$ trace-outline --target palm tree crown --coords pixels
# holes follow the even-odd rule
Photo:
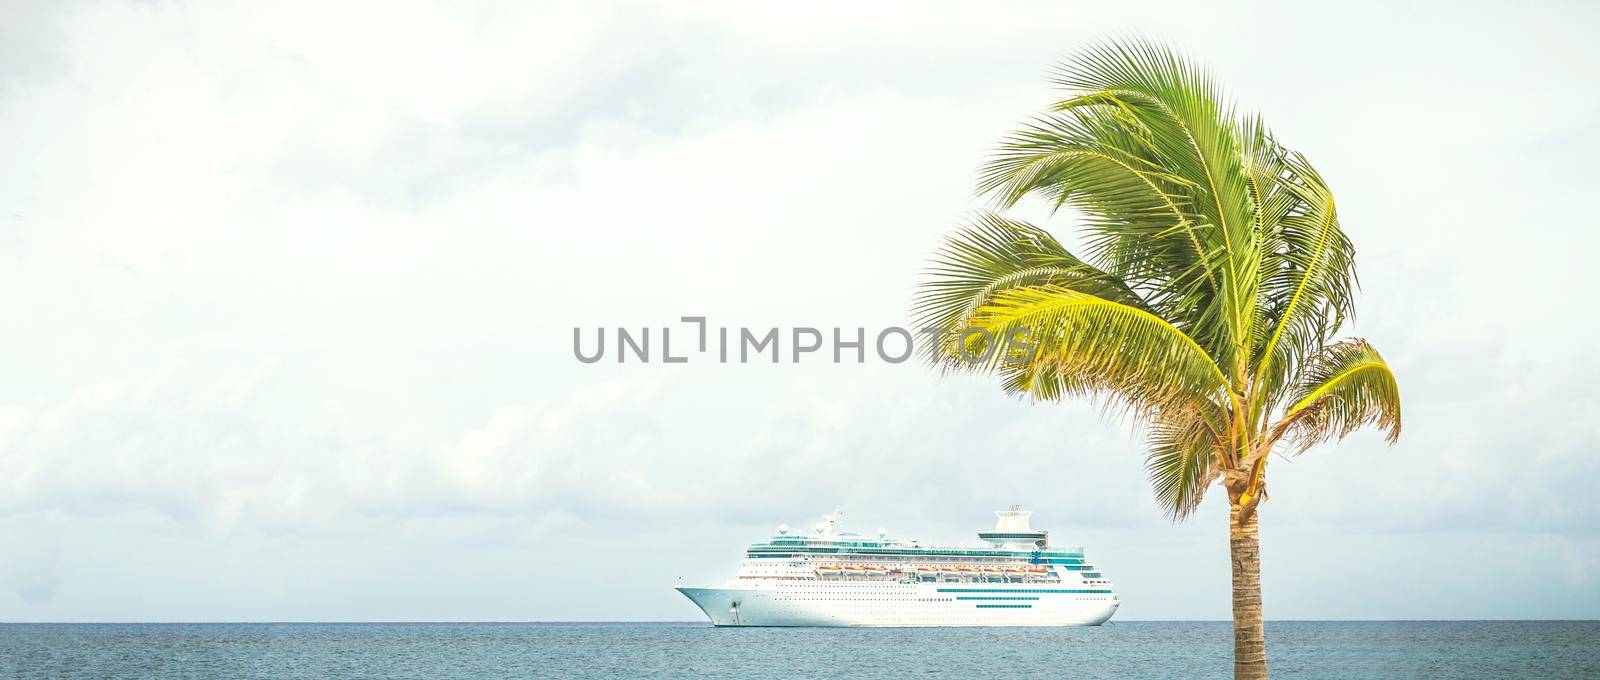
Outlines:
[[[1079,395],[1102,398],[1127,410],[1148,427],[1149,471],[1161,507],[1176,520],[1194,511],[1209,484],[1222,477],[1233,501],[1253,508],[1261,495],[1267,455],[1282,444],[1297,452],[1372,422],[1397,438],[1401,417],[1395,378],[1377,351],[1363,340],[1330,341],[1352,311],[1353,247],[1340,228],[1332,193],[1305,157],[1280,145],[1258,117],[1238,114],[1223,98],[1208,73],[1158,44],[1139,41],[1104,44],[1066,63],[1052,77],[1065,94],[1052,108],[1009,136],[981,171],[980,190],[1006,209],[1029,195],[1078,211],[1086,233],[1083,257],[1076,256],[1042,229],[986,211],[945,239],[913,308],[921,326],[945,330],[944,341],[930,345],[930,358],[948,367],[996,371],[1008,391],[1048,401]]]

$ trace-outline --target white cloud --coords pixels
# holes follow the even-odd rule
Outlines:
[[[0,438],[0,605],[24,618],[587,618],[584,602],[538,585],[563,553],[617,543],[661,551],[664,571],[719,578],[744,542],[782,520],[795,525],[839,502],[863,525],[962,541],[993,505],[1028,501],[1060,535],[1085,542],[1130,593],[1128,615],[1224,617],[1219,507],[1169,528],[1147,496],[1135,438],[1085,405],[1025,406],[976,378],[937,379],[912,366],[583,366],[569,357],[572,326],[661,326],[693,313],[727,325],[882,327],[900,322],[924,256],[971,202],[971,170],[993,139],[1045,100],[1044,67],[1083,42],[1132,28],[1185,43],[1331,177],[1361,259],[1360,327],[1399,368],[1407,401],[1407,434],[1392,450],[1367,435],[1273,468],[1273,499],[1265,508],[1272,616],[1425,616],[1460,584],[1392,593],[1393,609],[1356,609],[1312,585],[1344,576],[1314,551],[1330,541],[1373,556],[1347,568],[1424,575],[1451,565],[1454,553],[1500,543],[1553,556],[1527,565],[1526,582],[1549,584],[1522,603],[1491,599],[1459,616],[1594,616],[1597,503],[1583,482],[1596,476],[1595,321],[1572,306],[1595,288],[1580,277],[1593,242],[1582,161],[1595,149],[1596,92],[1576,85],[1600,60],[1577,19],[1466,8],[1369,22],[1360,12],[1246,7],[869,8],[637,7],[387,4],[381,8],[96,3],[33,11],[4,26],[34,26],[0,48],[0,303],[7,307]],[[640,583],[610,604],[616,616],[689,617],[661,584]],[[1296,50],[1266,50],[1243,35],[1295,35]],[[461,606],[392,604],[402,590]],[[1200,563],[1195,582],[1168,577],[1176,560]],[[252,580],[276,583],[270,596],[249,593]]]

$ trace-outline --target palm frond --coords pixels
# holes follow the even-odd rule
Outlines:
[[[1088,217],[1090,262],[1133,285],[1162,318],[1171,319],[1233,373],[1250,349],[1260,256],[1240,124],[1207,72],[1166,48],[1146,41],[1111,42],[1086,51],[1058,68],[1053,81],[1068,92],[1050,115],[1039,118],[1003,142],[1000,151],[981,173],[980,187],[1006,206],[1031,193],[1077,208]]]
[[[1075,394],[1108,397],[1142,414],[1184,404],[1216,403],[1222,399],[1229,384],[1224,374],[1199,345],[1177,328],[1147,311],[1054,284],[1015,288],[1001,293],[979,308],[943,351],[957,361],[987,353],[987,361],[976,367],[1001,372],[1008,390],[1047,400]],[[983,342],[994,342],[995,348],[983,347]],[[984,333],[968,333],[973,328]]]
[[[1283,154],[1278,189],[1289,208],[1281,214],[1273,211],[1268,229],[1271,244],[1263,261],[1260,309],[1264,322],[1262,329],[1271,328],[1271,333],[1258,338],[1255,372],[1260,394],[1267,406],[1282,390],[1289,376],[1313,353],[1319,350],[1350,315],[1356,279],[1354,268],[1354,248],[1340,227],[1332,194],[1316,170],[1300,154]]]
[[[1292,394],[1294,401],[1283,417],[1281,426],[1291,438],[1297,451],[1302,452],[1314,445],[1333,439],[1341,439],[1360,427],[1371,424],[1384,431],[1390,444],[1397,440],[1401,429],[1401,413],[1398,387],[1393,372],[1377,351],[1365,340],[1351,339],[1328,346],[1308,363]]]
[[[1083,109],[1036,119],[1006,139],[980,175],[980,191],[993,194],[1001,205],[1009,205],[1030,193],[1041,195],[1058,207],[1069,204],[1080,211],[1088,228],[1088,257],[1097,267],[1146,292],[1158,306],[1163,299],[1186,300],[1199,296],[1214,298],[1222,286],[1214,272],[1222,245],[1206,241],[1189,202],[1196,189],[1188,180],[1164,171],[1144,137],[1112,109]],[[1210,311],[1215,307],[1209,298],[1199,306]]]
[[[968,318],[982,305],[1006,290],[1029,285],[1050,284],[1063,285],[1140,309],[1146,308],[1144,300],[1117,277],[1081,261],[1045,231],[1025,222],[1009,219],[987,212],[979,212],[966,225],[946,237],[928,269],[929,279],[918,287],[911,312],[919,328],[952,332],[966,325]],[[923,347],[927,359],[939,361],[939,349],[932,343]]]
[[[1198,507],[1208,486],[1219,477],[1221,469],[1217,462],[1218,449],[1226,445],[1215,428],[1225,420],[1219,410],[1210,405],[1196,408],[1174,409],[1156,414],[1152,419],[1146,434],[1147,451],[1146,466],[1158,503],[1166,515],[1174,521],[1182,521]]]

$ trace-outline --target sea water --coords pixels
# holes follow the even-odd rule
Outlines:
[[[316,678],[339,677],[436,678],[523,677],[578,678],[896,678],[900,677],[1003,678],[1225,678],[1231,675],[1231,625],[1227,622],[1158,622],[1115,621],[1098,628],[781,629],[777,628],[715,628],[703,623],[0,624],[0,676],[24,678]],[[1600,677],[1600,622],[1295,622],[1267,623],[1270,671],[1277,678],[1437,677],[1442,678]]]

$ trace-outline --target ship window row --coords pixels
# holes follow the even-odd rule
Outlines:
[[[838,544],[827,544],[821,547],[814,544],[798,544],[794,542],[756,542],[750,545],[750,549],[768,549],[791,550],[797,549],[814,550],[840,550],[847,549],[880,550],[880,552],[915,552],[915,554],[973,554],[996,555],[1048,555],[1048,557],[1083,557],[1083,550],[1066,550],[1046,549],[1024,550],[1007,550],[1000,547],[921,547],[899,546],[838,546]]]
[[[1038,551],[982,549],[941,549],[899,548],[875,546],[848,546],[828,545],[822,546],[790,544],[757,544],[749,547],[749,551],[794,551],[798,550],[806,552],[839,552],[845,548],[865,548],[856,552],[867,554],[910,555],[952,555],[997,556],[1052,558],[1084,558],[1083,552],[1043,550]]]
[[[772,598],[776,600],[801,600],[809,602],[814,601],[831,601],[887,603],[902,602],[906,600],[902,598],[878,597],[842,597],[813,596],[802,598],[780,597]],[[912,598],[918,601],[941,602],[951,602],[951,598]]]
[[[1040,593],[1063,594],[1109,594],[1114,591],[1107,589],[1020,589],[998,588],[938,588],[936,592],[965,593]]]
[[[981,546],[967,547],[932,548],[897,546],[845,546],[829,544],[752,544],[747,547],[752,549],[805,550],[858,550],[871,552],[917,554],[995,554],[1025,556],[1033,555],[1061,557],[1084,557],[1085,553],[1080,550],[1036,549],[1009,549],[998,547]]]
[[[955,600],[992,600],[996,601],[1013,600],[1027,601],[1032,600],[1039,600],[1040,598],[1036,596],[957,596]]]
[[[976,608],[1031,608],[1033,605],[1021,604],[977,604]]]
[[[776,539],[763,543],[756,543],[751,545],[798,546],[812,546],[825,547],[832,546],[884,548],[921,551],[926,550],[955,549],[936,546],[909,545],[890,542],[867,540],[849,541],[818,539]],[[1043,552],[1068,553],[1082,554],[1083,548],[1079,546],[1060,546],[1052,548],[1043,548]],[[996,548],[986,548],[992,550]]]
[[[839,555],[843,559],[867,562],[892,562],[906,564],[987,564],[987,561],[962,559],[942,558],[904,557],[896,559],[873,556],[861,556]],[[1028,562],[1026,564],[1046,566],[1051,565],[1062,566],[1065,570],[1082,572],[1097,569],[1092,565],[1084,564],[1076,560],[1060,561],[1048,559]],[[747,554],[748,559],[788,559],[801,558],[806,556],[791,553],[764,554]],[[1098,572],[1094,572],[1094,577],[1098,577]]]
[[[746,553],[752,555],[784,554],[789,555],[873,555],[877,557],[917,558],[917,560],[942,557],[982,557],[991,558],[1000,557],[1021,558],[1065,565],[1083,565],[1083,555],[1038,555],[1031,552],[1006,552],[1006,550],[950,550],[907,552],[907,550],[845,550],[832,547],[788,547],[752,546]]]
[[[878,598],[853,598],[831,597],[819,597],[813,595],[805,597],[778,597],[774,600],[783,601],[797,601],[812,602],[821,600],[830,601],[860,601],[885,602],[900,602],[904,599]],[[964,598],[945,598],[910,598],[914,601],[923,602],[950,602]]]

